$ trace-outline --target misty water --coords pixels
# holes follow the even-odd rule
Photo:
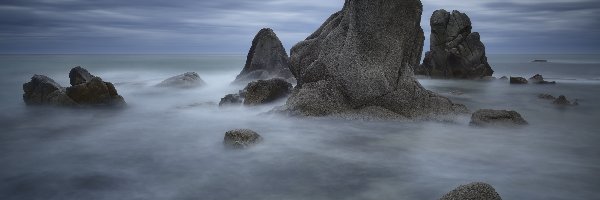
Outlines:
[[[229,85],[245,63],[245,56],[239,55],[2,55],[0,59],[0,109],[0,199],[111,199],[202,199],[279,199],[349,199],[354,200],[437,199],[459,185],[477,181],[489,182],[504,199],[600,199],[600,55],[490,55],[490,61],[498,77],[506,75],[530,77],[539,72],[551,81],[558,81],[557,85],[511,85],[506,81],[419,80],[425,87],[466,105],[473,111],[482,108],[507,109],[519,111],[531,125],[520,128],[475,128],[468,125],[470,116],[460,116],[453,122],[352,121],[331,119],[302,119],[263,114],[284,102],[258,107],[219,108],[217,104],[223,95],[236,92],[241,87]],[[93,74],[114,83],[129,105],[121,110],[53,108],[49,107],[26,107],[22,99],[22,85],[34,74],[45,74],[67,87],[69,69],[80,64]],[[265,138],[262,144],[241,151],[223,148],[224,132],[237,128],[249,128],[258,132]],[[208,85],[198,89],[173,89],[153,87],[163,79],[189,71],[198,72]],[[547,100],[537,99],[539,93],[566,95],[570,100],[579,99],[580,106],[558,107]],[[550,63],[530,63],[535,59],[548,59]],[[458,96],[454,91],[465,93]]]

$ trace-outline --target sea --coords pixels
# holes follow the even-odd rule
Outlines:
[[[530,124],[523,127],[478,128],[469,126],[470,116],[457,116],[454,121],[373,121],[321,118],[307,119],[265,114],[275,107],[284,104],[285,100],[258,107],[218,107],[219,99],[242,88],[230,84],[245,64],[246,55],[0,55],[0,200],[50,200],[179,200],[228,200],[233,199],[256,200],[331,200],[335,199],[356,200],[438,199],[459,185],[475,182],[490,183],[504,199],[550,200],[555,199],[583,200],[600,199],[600,55],[489,55],[489,61],[495,71],[494,76],[520,76],[528,78],[538,73],[557,84],[511,85],[505,80],[483,81],[418,79],[424,87],[465,105],[472,111],[486,108],[518,111]],[[75,109],[35,106],[30,108],[24,104],[22,86],[35,74],[47,75],[65,87],[69,85],[68,72],[74,66],[82,66],[93,74],[113,83],[129,105],[123,109]],[[243,151],[224,148],[223,141],[225,131],[242,128],[252,129],[262,135],[264,142]],[[154,86],[166,78],[191,71],[197,72],[208,85],[193,89],[173,89]],[[537,98],[541,92],[556,96],[564,95],[571,101],[578,100],[579,106],[555,106],[551,101]],[[532,63],[537,59],[545,59],[548,63]]]

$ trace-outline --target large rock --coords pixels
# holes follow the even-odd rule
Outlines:
[[[262,137],[257,133],[251,130],[247,129],[237,129],[235,130],[231,130],[226,132],[224,138],[224,145],[229,148],[240,149],[247,148],[256,144],[262,141]]]
[[[77,85],[91,81],[92,78],[94,78],[94,76],[90,74],[87,70],[79,66],[76,67],[71,69],[69,73],[70,83],[73,86]]]
[[[516,111],[498,110],[485,109],[481,109],[472,114],[470,125],[475,126],[505,126],[524,125],[528,124],[526,120]]]
[[[186,72],[186,73],[172,77],[169,78],[163,81],[156,86],[162,87],[166,87],[187,88],[192,88],[202,86],[206,84],[196,72]]]
[[[93,77],[90,81],[77,85],[71,86],[66,89],[66,94],[73,100],[79,104],[85,105],[98,106],[117,106],[126,104],[123,97],[118,94],[113,84],[109,82],[105,82],[99,77]]]
[[[282,79],[276,78],[274,79],[264,80],[260,80],[253,82],[249,83],[245,89],[244,105],[257,105],[274,102],[275,101],[287,97],[291,92],[292,88],[292,84]]]
[[[34,75],[28,83],[23,84],[23,88],[24,92],[23,97],[24,102],[28,105],[46,105],[67,106],[71,106],[78,105],[74,101],[67,96],[65,92],[65,88],[62,87],[52,79],[48,77],[41,75]]]
[[[280,78],[292,81],[293,83],[293,76],[289,69],[289,58],[285,49],[277,36],[271,28],[265,28],[260,30],[253,40],[252,45],[248,54],[245,66],[234,82],[237,84],[245,84],[257,80],[264,80],[274,78]]]
[[[440,200],[501,200],[500,196],[492,186],[486,183],[475,182],[477,183],[471,183],[466,185],[462,185],[443,196]]]
[[[427,75],[438,78],[477,79],[488,76],[492,76],[493,71],[487,61],[484,44],[480,40],[480,35],[476,32],[471,32],[472,26],[470,19],[467,15],[458,11],[454,11],[450,13],[445,10],[438,10],[433,13],[430,22],[431,26],[430,45],[430,51],[426,53],[423,64],[415,68],[415,74],[420,75]]]
[[[370,113],[360,111],[363,109],[388,111],[407,118],[422,118],[455,113],[459,110],[463,111],[464,106],[457,106],[446,98],[424,89],[413,76],[412,67],[418,65],[421,56],[424,37],[420,24],[422,5],[419,0],[390,1],[386,0],[359,1],[355,0],[346,0],[344,8],[330,17],[320,28],[305,40],[295,45],[291,51],[291,64],[290,68],[298,83],[286,104],[277,110],[297,115],[308,116],[318,116],[337,115],[341,113]]]
[[[527,79],[526,79],[522,77],[510,77],[510,84],[528,84],[528,83]]]

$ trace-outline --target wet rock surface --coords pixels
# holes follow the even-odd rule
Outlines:
[[[486,183],[476,182],[465,185],[462,185],[443,196],[440,200],[500,200],[502,199],[493,187]]]
[[[510,84],[528,84],[528,83],[527,79],[526,79],[522,77],[510,77]]]
[[[251,130],[247,129],[236,129],[234,130],[230,130],[225,133],[224,142],[223,142],[226,147],[236,149],[242,149],[250,147],[259,143],[262,141],[262,137],[257,133]]]
[[[288,96],[291,92],[292,88],[292,84],[282,79],[277,78],[273,79],[265,80],[260,80],[253,82],[249,83],[244,90],[244,105],[258,105],[262,104],[269,103],[279,100]]]
[[[28,83],[23,84],[23,88],[24,92],[23,97],[24,102],[28,105],[44,105],[67,106],[73,106],[77,104],[71,99],[67,95],[65,89],[57,83],[52,79],[46,76],[42,75],[34,75]]]
[[[163,81],[156,86],[162,87],[166,87],[185,88],[191,88],[198,87],[202,86],[206,84],[196,72],[186,72],[186,73],[172,77],[169,78]]]
[[[422,65],[415,67],[415,74],[420,75],[427,75],[436,78],[480,79],[487,76],[491,76],[494,72],[488,63],[484,44],[480,41],[480,36],[478,32],[471,32],[472,26],[470,18],[465,14],[455,10],[451,13],[444,10],[437,10],[432,15],[430,21],[431,28],[430,45],[430,50],[426,54]]]
[[[473,126],[507,126],[524,125],[528,124],[526,120],[516,111],[500,110],[485,109],[481,109],[472,114],[470,125]]]

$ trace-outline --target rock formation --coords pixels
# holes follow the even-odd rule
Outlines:
[[[553,101],[553,104],[560,105],[571,105],[571,102],[565,97],[567,96],[561,95]]]
[[[446,98],[424,89],[413,76],[412,67],[418,65],[421,56],[424,37],[420,24],[422,5],[419,0],[390,1],[385,0],[359,1],[346,0],[343,10],[334,14],[315,32],[305,40],[295,45],[291,52],[291,70],[298,82],[286,105],[276,110],[294,115],[307,116],[354,115],[367,115],[374,110],[395,115],[389,117],[418,118],[428,118],[467,110],[464,106],[455,104]]]
[[[430,51],[425,54],[423,64],[415,68],[415,74],[420,75],[427,75],[438,78],[478,79],[487,76],[492,76],[493,71],[487,61],[484,44],[480,40],[480,36],[478,32],[471,32],[472,26],[470,19],[467,15],[458,11],[454,11],[450,13],[445,10],[436,10],[433,14],[430,20],[431,29],[430,42]]]
[[[501,200],[501,197],[491,185],[484,183],[471,183],[466,185],[462,185],[443,196],[440,200]]]
[[[66,93],[65,88],[62,87],[52,79],[48,77],[41,75],[34,75],[28,83],[23,84],[23,88],[24,92],[23,96],[24,102],[28,105],[44,105],[67,106],[71,106],[78,105],[72,99],[68,97]]]
[[[475,126],[507,126],[520,125],[524,125],[528,124],[518,112],[514,111],[501,110],[481,109],[472,114],[470,125]]]
[[[243,102],[243,101],[239,94],[229,94],[220,99],[219,106],[237,105],[241,105]]]
[[[186,72],[186,73],[169,78],[163,81],[156,86],[162,87],[166,87],[187,88],[192,88],[202,86],[206,84],[196,72]]]
[[[274,78],[281,78],[293,82],[293,76],[289,70],[289,57],[281,42],[271,28],[265,28],[260,30],[253,40],[252,45],[248,54],[245,66],[234,82],[236,84],[246,84],[249,82],[257,80],[262,80]]]
[[[556,84],[556,82],[554,81],[545,81],[542,75],[538,74],[535,75],[529,79],[532,83],[543,84]]]
[[[260,80],[253,82],[249,83],[245,89],[244,88],[245,94],[244,105],[258,105],[268,103],[270,103],[288,96],[291,92],[292,88],[292,84],[289,83],[282,79],[276,78],[275,79],[265,80]]]
[[[247,148],[256,144],[262,141],[262,137],[257,133],[251,130],[247,129],[237,129],[235,130],[231,130],[226,132],[224,138],[224,145],[229,148],[240,149]]]
[[[526,84],[528,83],[527,79],[526,79],[522,77],[510,77],[510,84]]]
[[[557,98],[552,95],[548,94],[540,94],[539,93],[538,98],[543,99],[550,100],[554,100]]]

